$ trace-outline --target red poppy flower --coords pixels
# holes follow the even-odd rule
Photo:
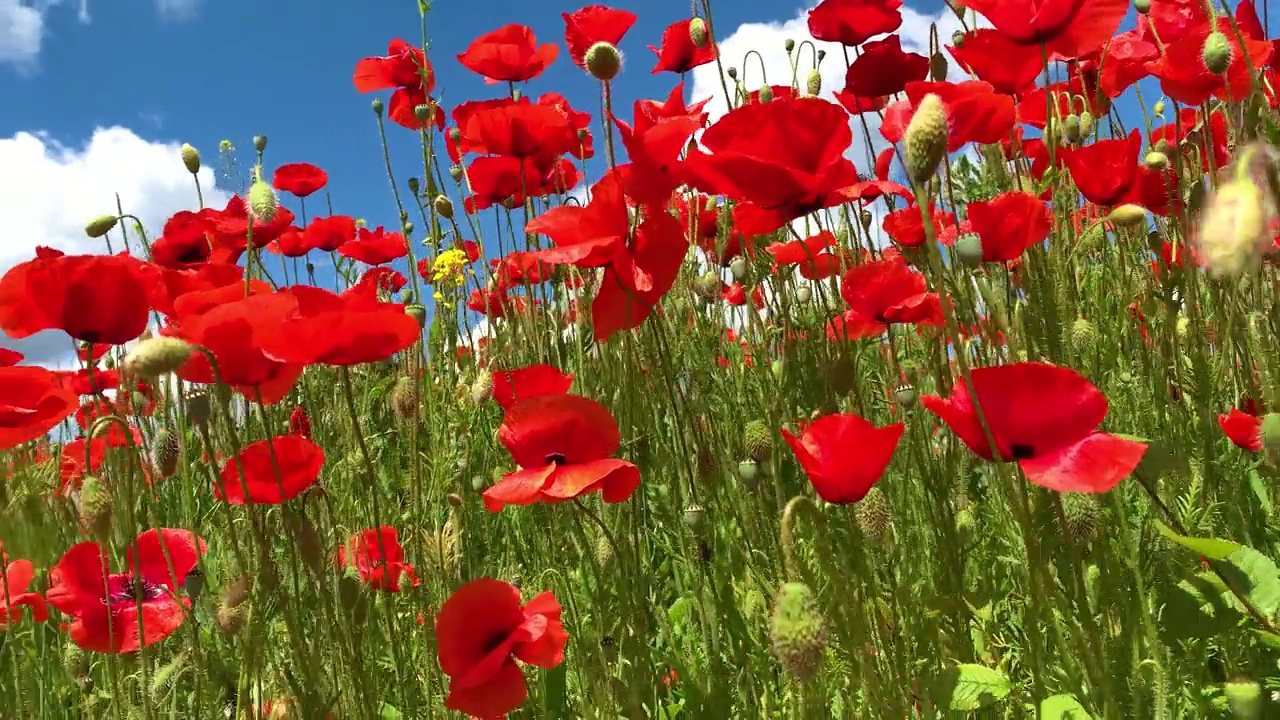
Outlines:
[[[908,83],[905,89],[908,100],[894,103],[885,110],[881,133],[888,141],[895,144],[903,140],[906,128],[920,101],[928,94],[936,94],[943,101],[948,121],[948,153],[956,152],[969,143],[994,144],[1007,139],[1016,121],[1014,101],[1011,97],[997,94],[993,86],[983,81],[966,81],[957,83],[920,81]],[[1041,97],[1041,113],[1045,104]]]
[[[433,91],[435,81],[434,72],[421,49],[412,47],[402,39],[395,39],[390,42],[387,56],[364,58],[357,63],[353,76],[353,83],[357,91],[362,93],[394,88],[388,108],[388,115],[394,122],[410,129],[423,129],[433,123],[443,130],[445,120],[444,111],[432,101],[429,94]],[[415,108],[421,104],[434,108],[425,123],[416,118]]]
[[[1262,422],[1260,418],[1252,414],[1233,408],[1230,413],[1218,415],[1218,423],[1224,433],[1233,444],[1242,449],[1256,453],[1263,449],[1261,430]]]
[[[337,562],[340,567],[350,567],[356,570],[364,582],[374,589],[395,593],[401,590],[402,578],[406,578],[414,588],[420,584],[413,565],[404,561],[404,551],[398,540],[398,533],[395,527],[384,525],[376,529],[366,529],[352,536],[337,552]]]
[[[1159,56],[1159,51],[1155,43],[1142,37],[1141,32],[1136,29],[1119,34],[1110,40],[1099,57],[1099,87],[1107,98],[1118,98],[1133,84],[1151,75],[1145,63],[1156,60]]]
[[[894,242],[903,247],[915,248],[924,246],[927,240],[927,235],[923,217],[919,206],[913,205],[887,213],[882,222],[883,230]],[[934,208],[930,214],[931,228],[935,238],[941,236],[946,229],[956,223],[953,214]]]
[[[280,166],[275,172],[273,179],[273,187],[277,190],[290,193],[300,198],[308,197],[326,185],[328,181],[328,176],[326,172],[317,166],[306,163],[294,163]]]
[[[574,376],[563,372],[551,365],[539,364],[506,371],[497,371],[492,374],[493,387],[492,397],[504,410],[509,408],[517,401],[545,395],[559,395],[566,394],[571,386]]]
[[[703,47],[695,45],[690,34],[691,18],[670,24],[663,32],[660,48],[651,45],[647,46],[658,58],[652,73],[668,72],[682,74],[713,61],[716,56],[716,48],[709,36]]]
[[[466,168],[472,194],[463,201],[466,213],[472,213],[500,204],[506,207],[519,207],[529,198],[564,193],[577,184],[581,177],[574,163],[566,158],[550,158],[541,157],[520,159],[512,157],[487,156],[476,159]]]
[[[210,259],[215,262],[235,263],[247,249],[251,236],[254,248],[262,248],[275,240],[293,224],[295,217],[287,208],[278,207],[269,222],[263,223],[250,217],[246,201],[237,195],[231,198],[224,209],[209,214],[208,235],[212,247]]]
[[[1172,99],[1191,106],[1201,105],[1213,96],[1232,101],[1241,101],[1248,97],[1254,82],[1253,72],[1266,67],[1270,62],[1274,51],[1271,42],[1246,36],[1242,45],[1236,34],[1231,18],[1223,17],[1217,19],[1216,29],[1226,37],[1229,44],[1231,59],[1225,74],[1216,74],[1207,69],[1202,57],[1205,40],[1216,27],[1208,22],[1198,26],[1176,41],[1165,41],[1163,55],[1145,64],[1146,69],[1154,76],[1160,79],[1162,91]]]
[[[212,252],[207,234],[209,230],[211,219],[218,211],[212,208],[207,208],[198,212],[180,211],[171,216],[164,224],[161,235],[151,242],[150,253],[151,262],[162,267],[179,269],[199,265],[209,260]]]
[[[837,245],[838,241],[834,233],[825,230],[805,239],[771,243],[765,249],[773,258],[776,265],[797,265],[803,263],[812,263],[817,256],[823,253],[828,249]]]
[[[846,74],[844,90],[854,96],[869,98],[876,98],[895,94],[902,91],[908,83],[925,80],[929,73],[930,62],[927,57],[914,53],[903,52],[899,35],[891,35],[883,39],[867,43],[863,48],[863,52],[849,67]]]
[[[1019,191],[1004,192],[989,201],[970,203],[967,208],[972,229],[981,238],[983,261],[992,263],[1009,262],[1017,259],[1030,247],[1048,238],[1052,225],[1052,213],[1038,197],[1030,193]]]
[[[8,348],[0,348],[0,367],[9,367],[14,366],[22,362],[25,357],[22,353]]]
[[[329,252],[337,251],[345,244],[356,237],[357,231],[354,219],[349,216],[332,216],[313,219],[304,231],[304,245],[309,249],[313,249]]]
[[[1059,153],[1079,191],[1086,200],[1097,205],[1108,206],[1121,202],[1129,192],[1138,167],[1138,155],[1142,144],[1141,131],[1135,128],[1127,137],[1096,141],[1079,148],[1060,148]]]
[[[901,26],[902,20],[900,9],[902,5],[901,0],[824,0],[808,12],[808,30],[816,40],[839,43],[850,47],[857,46],[877,35],[892,33]]]
[[[537,502],[558,503],[601,490],[606,503],[622,503],[633,494],[640,482],[639,470],[632,463],[611,457],[621,445],[617,422],[607,408],[592,400],[577,395],[557,394],[536,396],[517,401],[507,408],[497,435],[521,469],[507,474],[483,494],[485,505],[491,512],[499,512],[506,504],[527,505]]]
[[[641,222],[635,233],[632,248],[634,268],[628,270],[623,263],[613,263],[606,268],[591,305],[591,317],[594,337],[601,342],[617,332],[638,327],[645,321],[673,285],[688,251],[689,244],[680,222],[667,211],[649,212]],[[639,281],[646,276],[649,280],[647,288]]]
[[[7,450],[43,436],[76,411],[79,403],[77,395],[63,384],[57,374],[44,368],[34,367],[0,367],[0,450]]]
[[[635,101],[634,108],[635,132],[643,132],[663,118],[692,117],[698,119],[698,127],[704,125],[708,115],[703,109],[711,98],[696,102],[692,106],[686,105],[684,98],[684,85],[683,81],[673,88],[665,101],[643,99]]]
[[[902,422],[878,428],[862,417],[852,414],[835,414],[819,418],[806,426],[799,437],[785,428],[780,431],[818,494],[825,501],[837,504],[855,503],[861,500],[882,476],[893,456],[904,430]]]
[[[299,405],[291,412],[289,420],[289,433],[310,440],[312,436],[312,425],[308,414],[304,406]]]
[[[292,499],[314,484],[326,459],[325,452],[311,441],[299,435],[289,434],[255,442],[242,449],[238,455],[225,463],[221,470],[219,480],[215,485],[214,492],[217,498],[233,505],[254,504],[279,504]]]
[[[1047,51],[1068,59],[1086,55],[1100,48],[1118,29],[1129,8],[1129,3],[1124,0],[964,0],[962,5],[984,16],[996,29],[1016,42],[1027,45],[1047,45]]]
[[[27,591],[34,577],[34,567],[30,560],[21,559],[10,562],[0,545],[0,586],[3,590],[0,594],[0,630],[21,621],[24,614],[24,608],[30,608],[32,619],[37,622],[46,622],[48,615],[45,599],[39,593]]]
[[[572,13],[561,13],[566,25],[565,40],[571,58],[578,67],[585,70],[585,55],[591,46],[599,42],[605,42],[616,46],[638,19],[634,13],[601,5],[590,5]]]
[[[527,252],[529,256],[553,264],[567,264],[583,268],[601,267],[615,263],[623,265],[625,271],[638,270],[631,258],[627,242],[632,232],[631,219],[618,172],[611,172],[593,186],[590,201],[584,206],[566,205],[548,210],[526,224],[524,232],[544,235],[552,239],[554,247]],[[653,280],[639,273],[636,282],[648,290]]]
[[[912,269],[903,262],[894,259],[862,264],[847,271],[841,279],[841,295],[851,308],[834,320],[828,330],[828,335],[834,339],[855,339],[878,336],[884,333],[890,324],[903,323],[931,326],[941,326],[944,320],[940,297],[935,293],[929,292],[924,275]]]
[[[550,590],[541,594],[522,607],[519,589],[507,583],[483,577],[464,585],[441,606],[435,625],[438,657],[442,671],[451,679],[446,708],[482,717],[499,717],[518,708],[527,696],[526,682],[517,661],[545,668],[556,668],[563,660],[567,636],[561,621],[561,607]]]
[[[146,327],[150,307],[147,290],[152,274],[145,263],[126,255],[88,255],[70,256],[41,247],[35,259],[13,266],[0,280],[0,330],[15,339],[28,337],[40,331],[52,329],[62,330],[75,339],[94,343],[123,344],[138,337]]]
[[[458,55],[457,59],[463,66],[484,77],[489,85],[501,82],[522,82],[538,76],[558,57],[558,45],[549,43],[538,46],[534,32],[528,27],[517,24],[510,24],[474,39],[464,53]]]
[[[526,101],[496,105],[475,111],[469,115],[461,133],[490,154],[515,158],[552,157],[567,154],[578,144],[576,132],[564,111],[555,106],[530,103]]]
[[[741,201],[734,209],[735,229],[745,234],[767,234],[793,219],[847,201],[839,192],[858,182],[856,168],[844,155],[853,139],[846,112],[839,106],[822,99],[805,97],[785,102],[752,103],[731,111],[703,132],[700,143],[712,153],[694,149],[681,167],[687,182],[702,191]]]
[[[406,256],[408,252],[408,246],[404,236],[399,233],[386,231],[381,225],[374,230],[360,227],[355,238],[342,244],[336,251],[341,255],[371,265],[382,265]]]
[[[103,653],[131,653],[165,639],[183,625],[190,599],[178,595],[187,575],[196,567],[207,546],[204,540],[188,530],[164,528],[148,530],[139,535],[126,552],[127,572],[111,573],[106,554],[96,542],[79,543],[69,549],[50,573],[49,603],[72,618],[69,630],[70,640],[84,650]]]
[[[276,318],[258,323],[254,329],[254,341],[268,358],[281,362],[308,365],[318,363],[333,365],[352,365],[383,360],[413,345],[421,337],[421,329],[416,320],[406,314],[402,304],[382,303],[359,294],[338,295],[329,291],[308,286],[293,286],[278,294],[291,295],[297,306],[297,313],[285,319]]]
[[[946,423],[965,445],[982,458],[993,461],[996,451],[1003,462],[1017,462],[1031,483],[1058,492],[1105,493],[1130,474],[1144,455],[1147,444],[1110,435],[1096,430],[1108,411],[1106,396],[1072,369],[1034,362],[974,369],[970,376],[982,411],[995,442],[995,450],[989,445],[974,404],[964,383],[958,379],[948,399],[929,394],[919,398],[922,405]]]
[[[180,269],[160,268],[158,277],[149,290],[149,302],[156,311],[168,316],[175,315],[174,305],[176,300],[187,293],[212,290],[232,285],[242,285],[244,280],[244,269],[234,264],[214,263]],[[89,361],[82,357],[82,361]]]
[[[1043,69],[1043,62],[1040,47],[1018,44],[1002,33],[994,29],[984,28],[971,30],[963,35],[963,40],[960,44],[946,48],[959,65],[975,75],[977,79],[991,84],[996,93],[1012,95],[1033,88]]]

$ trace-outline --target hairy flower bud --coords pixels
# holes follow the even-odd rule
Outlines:
[[[698,48],[703,48],[707,47],[708,35],[707,27],[705,22],[701,17],[696,17],[691,20],[689,27],[689,33],[690,39],[694,46]]]
[[[184,143],[180,149],[180,155],[183,163],[188,172],[194,175],[198,173],[201,167],[201,157],[199,152],[196,148],[189,144]]]
[[[270,184],[258,178],[251,185],[247,193],[246,207],[248,214],[256,224],[268,224],[274,219],[279,207],[279,202],[275,191]]]
[[[807,96],[817,96],[821,92],[822,86],[822,79],[818,69],[814,68],[809,70],[806,79],[806,83],[805,87]]]
[[[158,336],[144,340],[134,347],[124,358],[121,368],[127,375],[140,379],[150,379],[171,373],[179,369],[192,355],[194,348],[191,344],[179,338],[166,336]]]
[[[1202,261],[1211,274],[1217,277],[1236,277],[1258,260],[1261,247],[1271,242],[1267,229],[1270,218],[1260,188],[1251,180],[1245,177],[1232,180],[1220,186],[1206,201],[1196,237]]]
[[[1201,55],[1206,69],[1210,72],[1217,75],[1225,74],[1231,63],[1233,52],[1227,38],[1222,32],[1212,31],[1205,39]]]
[[[85,227],[85,232],[88,237],[94,239],[103,237],[116,226],[118,219],[115,215],[108,214],[104,214],[88,222]]]
[[[758,97],[760,104],[768,104],[773,100],[774,94],[772,86],[766,84],[759,89]]]
[[[827,641],[825,623],[812,590],[804,583],[792,582],[783,585],[778,592],[770,626],[770,638],[773,651],[781,666],[799,681],[803,682],[812,678],[821,666]]]
[[[616,77],[621,70],[622,60],[621,54],[616,46],[607,42],[597,42],[588,49],[584,58],[584,63],[589,73],[595,78],[604,82],[610,81]]]
[[[268,142],[267,136],[263,135],[255,135],[253,138],[253,146],[256,152],[260,154],[265,152]]]
[[[1106,221],[1117,227],[1134,228],[1145,226],[1147,211],[1143,206],[1127,203],[1114,208],[1108,215]]]
[[[946,153],[948,136],[948,120],[945,107],[941,99],[935,94],[930,93],[921,100],[905,132],[905,164],[910,178],[916,183],[923,184],[932,178]]]

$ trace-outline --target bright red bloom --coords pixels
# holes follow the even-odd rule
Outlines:
[[[564,193],[577,184],[581,178],[579,172],[573,162],[566,158],[551,158],[539,157],[522,159],[511,157],[488,156],[475,159],[466,170],[472,193],[464,201],[464,207],[467,213],[474,213],[498,204],[508,207],[518,207],[524,204],[527,198]]]
[[[1028,192],[1010,191],[1001,194],[989,201],[973,202],[968,205],[968,222],[981,239],[984,262],[998,263],[1016,260],[1030,247],[1048,238],[1052,225],[1052,214],[1038,197]]]
[[[594,268],[619,263],[627,273],[635,269],[627,243],[632,231],[630,217],[618,173],[612,171],[593,186],[590,201],[584,206],[565,205],[548,210],[526,224],[524,232],[548,236],[554,243],[554,247],[527,252],[530,257],[553,264],[568,264],[583,268]],[[637,282],[647,290],[652,284],[651,278],[637,274]]]
[[[1141,131],[1135,128],[1127,137],[1096,141],[1080,148],[1060,148],[1058,152],[1082,196],[1088,201],[1097,205],[1108,206],[1122,202],[1130,191],[1137,169],[1138,154],[1142,144]]]
[[[1196,106],[1204,103],[1212,96],[1238,102],[1247,98],[1253,87],[1254,75],[1250,70],[1257,71],[1266,68],[1271,61],[1274,51],[1271,42],[1246,36],[1242,46],[1230,18],[1219,17],[1215,29],[1225,36],[1229,45],[1231,58],[1226,73],[1221,75],[1208,71],[1202,57],[1205,40],[1215,27],[1209,22],[1198,26],[1176,41],[1166,41],[1163,54],[1157,59],[1146,62],[1145,68],[1161,81],[1161,90],[1171,98],[1187,105]]]
[[[299,405],[291,412],[289,420],[289,433],[310,440],[312,437],[312,425],[308,414],[304,406]]]
[[[963,42],[955,46],[946,46],[947,50],[961,67],[971,72],[980,80],[991,84],[997,93],[1012,95],[1033,88],[1044,67],[1039,46],[1020,45],[998,31],[988,28],[971,30],[963,35]]]
[[[908,99],[894,103],[885,110],[881,133],[888,141],[895,144],[903,140],[906,128],[920,101],[928,94],[937,94],[945,106],[949,127],[947,149],[949,153],[958,151],[968,143],[993,144],[1007,139],[1016,122],[1014,100],[1008,96],[996,94],[994,86],[982,81],[966,81],[957,83],[920,81],[908,83],[905,89]],[[1044,109],[1044,103],[1041,97],[1041,113]]]
[[[328,217],[314,218],[304,231],[304,244],[308,250],[313,249],[329,252],[338,250],[357,236],[357,229],[354,219],[349,216],[332,216]]]
[[[810,34],[816,39],[851,46],[857,46],[877,35],[892,33],[902,25],[901,9],[902,0],[824,0],[808,12],[808,27]]]
[[[1031,483],[1058,492],[1106,493],[1133,471],[1146,451],[1146,444],[1097,431],[1108,410],[1107,398],[1085,378],[1071,369],[1033,361],[974,369],[970,374],[977,400],[996,444],[994,450],[987,440],[974,403],[964,383],[958,379],[948,399],[929,394],[919,398],[922,405],[949,426],[964,444],[983,459],[994,460],[997,451],[1002,462],[1017,462]]]
[[[406,314],[402,304],[381,303],[360,293],[338,295],[329,291],[308,286],[293,286],[277,294],[290,297],[296,305],[296,312],[283,319],[278,316],[257,324],[254,330],[254,341],[268,358],[281,362],[308,365],[318,363],[333,365],[352,365],[383,360],[413,345],[420,337],[422,332],[416,320]]]
[[[702,65],[712,62],[716,56],[716,48],[709,35],[704,47],[699,47],[694,44],[690,32],[691,18],[670,24],[663,32],[660,48],[649,45],[649,49],[654,52],[658,59],[652,73],[668,72],[682,74]]]
[[[56,373],[40,367],[0,367],[0,450],[6,450],[43,436],[76,411],[78,406],[78,397],[71,389],[67,388]]]
[[[556,668],[563,660],[567,636],[561,621],[561,607],[550,590],[540,594],[522,607],[519,589],[507,583],[482,577],[458,589],[441,607],[435,625],[438,657],[442,671],[451,679],[446,708],[490,719],[517,709],[527,696],[526,682],[517,661],[545,668]]]
[[[526,81],[538,76],[557,58],[559,49],[557,45],[549,43],[538,46],[534,32],[528,27],[517,24],[510,24],[476,38],[463,53],[457,56],[458,61],[465,67],[486,78],[487,83]]]
[[[904,430],[902,422],[879,428],[855,414],[835,414],[819,418],[806,426],[799,437],[784,428],[781,432],[817,493],[825,501],[836,504],[847,504],[859,502],[881,477],[892,459]]]
[[[520,469],[508,474],[482,494],[485,504],[491,512],[498,512],[507,504],[526,505],[538,502],[559,503],[601,490],[606,504],[626,501],[640,485],[639,469],[629,462],[611,457],[620,447],[620,436],[616,420],[607,408],[588,398],[567,394],[547,394],[519,400],[506,409],[498,436]]]
[[[362,580],[375,589],[395,593],[400,592],[403,578],[407,578],[412,587],[416,587],[420,584],[413,565],[404,561],[404,551],[398,540],[398,533],[395,527],[384,525],[376,529],[366,529],[354,535],[338,549],[337,560],[339,567],[354,567]]]
[[[1159,52],[1155,43],[1142,37],[1140,31],[1135,29],[1116,36],[1109,42],[1099,57],[1099,87],[1108,98],[1117,98],[1132,85],[1150,75],[1145,63],[1158,59]]]
[[[1047,52],[1068,59],[1079,57],[1097,50],[1115,34],[1129,9],[1129,3],[1124,0],[964,0],[963,5],[986,17],[996,29],[1018,43],[1026,45],[1047,45]]]
[[[304,436],[289,434],[255,442],[247,446],[235,457],[227,461],[221,469],[219,480],[214,486],[214,493],[217,498],[233,505],[254,504],[279,504],[292,499],[313,485],[317,479],[326,459],[325,452]]]
[[[928,238],[921,209],[915,205],[910,206],[887,213],[884,217],[882,224],[883,230],[894,242],[903,247],[915,248],[924,246]],[[941,236],[945,230],[956,223],[953,214],[934,208],[930,214],[930,226],[935,237]]]
[[[38,248],[36,258],[12,267],[0,280],[0,330],[15,339],[25,338],[44,330],[62,330],[75,339],[95,343],[122,344],[138,337],[146,327],[150,306],[147,289],[153,273],[148,265],[128,255],[87,255],[69,256],[54,250]]]
[[[164,528],[148,530],[139,535],[126,552],[127,572],[111,573],[106,554],[96,542],[79,543],[69,549],[50,573],[49,603],[72,618],[69,630],[70,640],[84,650],[103,653],[130,653],[163,640],[182,626],[190,599],[178,595],[187,575],[196,567],[207,546],[204,540],[188,530]]]
[[[279,207],[269,222],[263,223],[250,217],[246,201],[238,196],[233,196],[222,211],[213,211],[208,214],[207,233],[212,247],[210,259],[215,262],[235,263],[247,249],[251,231],[253,247],[260,249],[275,240],[293,224],[294,214],[286,208]]]
[[[515,158],[552,157],[567,154],[578,146],[577,133],[564,110],[554,105],[535,104],[524,101],[497,104],[474,111],[466,119],[466,125],[460,129],[464,137],[470,138],[475,150],[479,147],[489,154]]]
[[[851,308],[834,320],[827,332],[834,339],[855,339],[878,336],[884,333],[890,324],[903,323],[931,326],[942,326],[944,319],[940,298],[937,293],[928,292],[925,276],[899,260],[883,260],[860,265],[847,271],[841,279],[841,295]]]
[[[280,166],[275,172],[273,179],[273,187],[277,190],[290,193],[301,199],[309,196],[325,186],[329,180],[326,172],[317,166],[306,163],[294,163]]]
[[[1262,422],[1260,418],[1252,414],[1233,408],[1230,413],[1218,415],[1217,421],[1223,432],[1233,444],[1238,447],[1254,453],[1260,452],[1263,448],[1261,429]]]
[[[180,211],[171,216],[164,224],[161,235],[151,242],[150,254],[151,262],[162,267],[179,269],[199,265],[210,260],[212,252],[208,236],[211,220],[218,211],[212,208],[207,208],[198,212]],[[224,258],[219,262],[227,262]]]
[[[563,372],[551,365],[539,364],[506,371],[499,371],[492,374],[493,387],[492,397],[504,410],[509,408],[517,401],[545,395],[562,395],[567,393],[571,386],[574,376]]]
[[[433,123],[443,130],[445,119],[444,112],[430,97],[435,81],[434,73],[422,50],[411,46],[402,39],[395,39],[390,42],[387,56],[364,58],[357,63],[353,76],[353,83],[357,91],[362,93],[394,88],[387,111],[390,118],[399,125],[410,129],[423,129]],[[425,123],[417,119],[414,109],[420,105],[426,105],[432,109]]]
[[[399,233],[386,231],[381,225],[374,230],[360,227],[355,238],[342,244],[336,251],[341,255],[371,265],[382,265],[406,256],[408,252],[408,246],[405,237]]]
[[[594,338],[602,341],[621,331],[636,328],[644,322],[674,284],[681,265],[687,254],[689,244],[679,220],[666,211],[653,211],[646,214],[635,233],[632,246],[633,268],[627,268],[625,263],[613,263],[607,267],[591,304],[591,316]],[[647,285],[640,281],[644,278],[650,279]]]
[[[217,263],[205,264],[183,269],[161,268],[155,283],[149,288],[149,301],[156,311],[171,317],[175,314],[174,304],[178,298],[188,293],[213,290],[231,285],[243,285],[244,277],[244,269],[234,264]],[[81,357],[82,361],[89,362],[85,357]]]
[[[21,559],[10,562],[0,544],[0,630],[21,621],[24,614],[24,608],[30,608],[32,619],[37,622],[44,622],[49,618],[45,599],[38,592],[27,591],[34,577],[33,565],[30,560]]]
[[[635,14],[625,10],[620,10],[601,5],[590,5],[572,13],[561,13],[566,25],[565,40],[572,60],[580,68],[585,70],[585,55],[591,46],[599,42],[605,42],[616,46],[638,19]]]
[[[0,367],[11,367],[17,365],[23,361],[25,357],[21,352],[7,348],[0,348]]]
[[[783,102],[751,103],[727,113],[703,133],[700,143],[712,153],[694,149],[681,167],[687,182],[702,191],[741,201],[734,209],[735,229],[745,234],[767,234],[793,219],[847,201],[841,191],[859,182],[854,164],[843,156],[853,139],[847,114],[840,106],[818,98],[805,97]]]
[[[866,43],[862,53],[847,69],[844,91],[857,97],[874,98],[895,94],[902,91],[909,82],[925,81],[929,72],[930,62],[927,57],[914,53],[903,52],[899,35],[891,35],[883,39]]]

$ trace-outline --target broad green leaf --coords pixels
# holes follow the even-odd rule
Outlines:
[[[1041,720],[1092,720],[1092,718],[1080,703],[1071,694],[1059,694],[1045,699],[1040,705],[1039,714]]]
[[[1217,567],[1236,590],[1242,592],[1255,607],[1266,617],[1272,617],[1280,606],[1280,570],[1272,560],[1251,548],[1241,546]]]
[[[1245,616],[1229,590],[1216,575],[1210,572],[1202,572],[1160,592],[1163,606],[1160,613],[1158,630],[1167,643],[1190,639],[1202,639],[1209,638],[1238,626]]]
[[[971,664],[960,664],[943,672],[936,681],[935,689],[937,704],[958,711],[974,711],[995,703],[1007,697],[1011,691],[1011,684],[1008,678],[999,671],[981,665]]]
[[[1210,560],[1224,560],[1243,546],[1236,543],[1214,538],[1197,538],[1180,535],[1161,522],[1156,519],[1155,524],[1159,532],[1170,541],[1189,549]]]

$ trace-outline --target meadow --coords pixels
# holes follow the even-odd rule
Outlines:
[[[1280,275],[1279,56],[1250,0],[1231,8],[1184,0],[966,0],[955,37],[932,37],[930,56],[902,49],[900,0],[823,0],[808,16],[811,37],[845,46],[844,58],[820,53],[809,39],[789,44],[791,76],[759,78],[751,58],[720,57],[710,3],[673,22],[653,52],[672,94],[618,108],[612,90],[637,71],[617,50],[637,16],[603,5],[564,14],[564,38],[538,38],[518,24],[483,33],[457,58],[432,55],[430,6],[352,68],[352,102],[370,102],[372,132],[420,138],[421,157],[384,153],[400,225],[381,227],[333,211],[323,168],[274,160],[268,137],[180,152],[200,207],[145,228],[125,208],[85,222],[101,253],[71,256],[46,247],[0,277],[0,330],[13,339],[60,332],[75,342],[80,368],[52,371],[0,350],[0,719],[321,718],[1265,718],[1280,714],[1280,516]],[[433,67],[455,62],[492,81],[493,95],[439,105]],[[576,64],[601,105],[580,109],[535,80],[551,62]],[[681,81],[692,68],[718,66],[728,112],[713,119]],[[213,163],[245,185],[226,207],[205,207],[197,172]],[[845,86],[824,97],[817,63],[845,63]]]

